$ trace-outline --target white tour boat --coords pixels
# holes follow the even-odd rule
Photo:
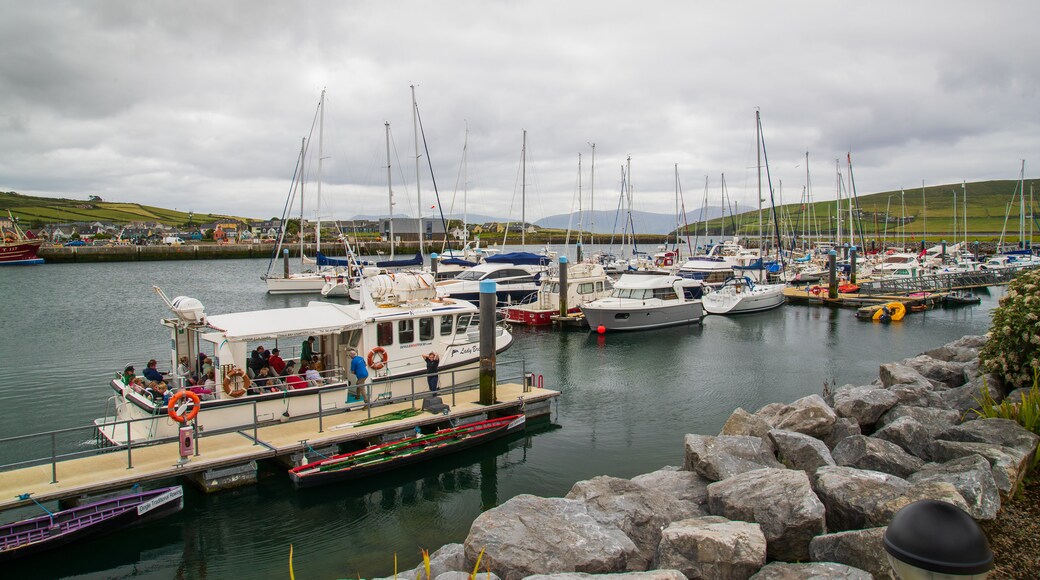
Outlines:
[[[605,330],[639,330],[700,322],[704,315],[700,297],[703,291],[702,281],[669,275],[652,275],[624,274],[617,281],[610,296],[580,306],[591,329],[598,330],[601,326]]]

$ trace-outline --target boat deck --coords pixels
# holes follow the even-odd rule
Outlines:
[[[197,440],[196,456],[181,465],[178,441],[131,448],[130,453],[124,448],[113,448],[110,452],[57,462],[56,467],[56,482],[52,484],[52,463],[2,472],[0,479],[0,511],[31,502],[19,499],[20,495],[30,493],[35,500],[42,502],[104,492],[150,481],[175,477],[299,453],[308,449],[367,439],[443,421],[448,418],[458,419],[486,413],[518,408],[521,396],[526,406],[560,396],[558,391],[533,387],[526,393],[522,384],[509,383],[497,385],[498,404],[479,405],[479,390],[471,390],[455,393],[455,403],[447,416],[424,413],[413,417],[357,427],[351,424],[368,419],[367,411],[363,409],[325,416],[320,423],[318,417],[259,427],[255,441],[251,427],[234,432],[215,435],[204,435]],[[373,417],[413,407],[411,400],[373,408]]]

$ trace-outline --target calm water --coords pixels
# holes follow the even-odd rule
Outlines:
[[[967,334],[983,334],[1002,290],[993,289],[981,306],[910,315],[901,323],[885,326],[855,320],[853,311],[791,306],[742,318],[708,317],[701,326],[612,335],[517,329],[515,345],[499,360],[527,359],[528,368],[544,376],[546,387],[562,390],[554,423],[534,424],[525,435],[486,446],[439,463],[357,484],[294,492],[283,472],[266,466],[260,485],[206,496],[187,486],[185,511],[147,526],[64,549],[60,556],[33,560],[3,574],[13,578],[287,578],[289,545],[293,545],[297,578],[352,578],[391,574],[395,552],[402,571],[417,564],[420,550],[463,540],[474,517],[520,493],[561,497],[576,481],[606,474],[625,478],[683,462],[683,433],[715,434],[737,406],[753,411],[770,402],[786,402],[821,391],[825,381],[864,384],[876,377],[879,364],[911,356]],[[49,265],[0,270],[1,321],[0,362],[0,437],[82,425],[105,413],[109,376],[130,362],[140,369],[149,358],[167,358],[168,335],[158,322],[168,312],[150,287],[159,284],[169,296],[186,295],[200,299],[210,313],[304,305],[313,297],[269,297],[259,279],[267,260]],[[0,515],[0,521],[12,521],[33,511],[25,509]]]

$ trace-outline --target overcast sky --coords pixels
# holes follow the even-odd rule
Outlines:
[[[418,207],[410,87],[413,83],[442,207],[461,213],[463,187],[459,176],[468,125],[466,186],[469,212],[519,219],[522,131],[527,130],[527,220],[577,209],[578,155],[582,154],[583,205],[588,210],[592,147],[595,142],[595,208],[612,210],[619,201],[622,165],[630,154],[635,209],[670,214],[674,207],[674,168],[677,163],[687,210],[699,208],[706,188],[717,206],[721,173],[734,202],[755,205],[755,110],[760,109],[773,185],[788,202],[798,200],[805,185],[807,152],[814,200],[835,198],[836,161],[851,152],[858,193],[976,180],[1017,178],[1022,158],[1029,178],[1040,164],[1040,2],[1030,1],[843,2],[457,2],[0,1],[0,190],[85,199],[87,195],[178,209],[266,218],[283,214],[303,136],[310,135],[320,93],[326,87],[321,215],[339,218],[388,212],[385,123],[390,122],[392,179],[397,212],[415,216]],[[425,152],[419,183],[425,215],[437,203]],[[317,132],[315,128],[306,170],[308,196],[317,184]]]

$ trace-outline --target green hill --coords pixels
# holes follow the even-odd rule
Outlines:
[[[119,203],[94,200],[79,200],[29,196],[11,192],[0,192],[0,213],[6,216],[8,210],[24,224],[34,227],[52,223],[98,221],[120,223],[127,223],[135,221],[157,222],[175,226],[187,224],[189,220],[189,213],[162,208],[131,203]],[[227,219],[245,221],[252,219],[218,214],[192,214],[191,221],[197,224]]]
[[[951,240],[955,230],[959,240],[964,234],[964,198],[967,193],[967,223],[968,237],[974,239],[997,239],[1007,223],[1008,240],[1017,240],[1020,213],[1019,180],[996,180],[963,184],[936,185],[895,191],[858,195],[858,207],[861,213],[855,229],[869,238],[897,239],[901,236],[937,240],[945,236]],[[835,234],[838,208],[834,199],[810,204],[793,203],[778,208],[778,217],[785,232],[794,231],[803,236],[807,231],[826,236]],[[756,236],[758,232],[757,210],[725,218],[725,232],[745,236]],[[1033,213],[1030,208],[1031,188],[1040,181],[1028,178],[1025,182],[1027,232]],[[843,232],[848,232],[849,211],[848,200],[842,200]],[[722,219],[714,219],[707,222],[708,232],[713,235],[719,235]],[[766,206],[763,210],[764,231],[772,232],[771,217]],[[703,234],[705,223],[690,224],[689,231]],[[835,192],[816,186],[815,195],[833,196]],[[1040,235],[1040,221],[1032,226]],[[955,194],[957,221],[954,225]],[[886,230],[885,214],[890,217]],[[904,217],[908,223],[899,223]]]

